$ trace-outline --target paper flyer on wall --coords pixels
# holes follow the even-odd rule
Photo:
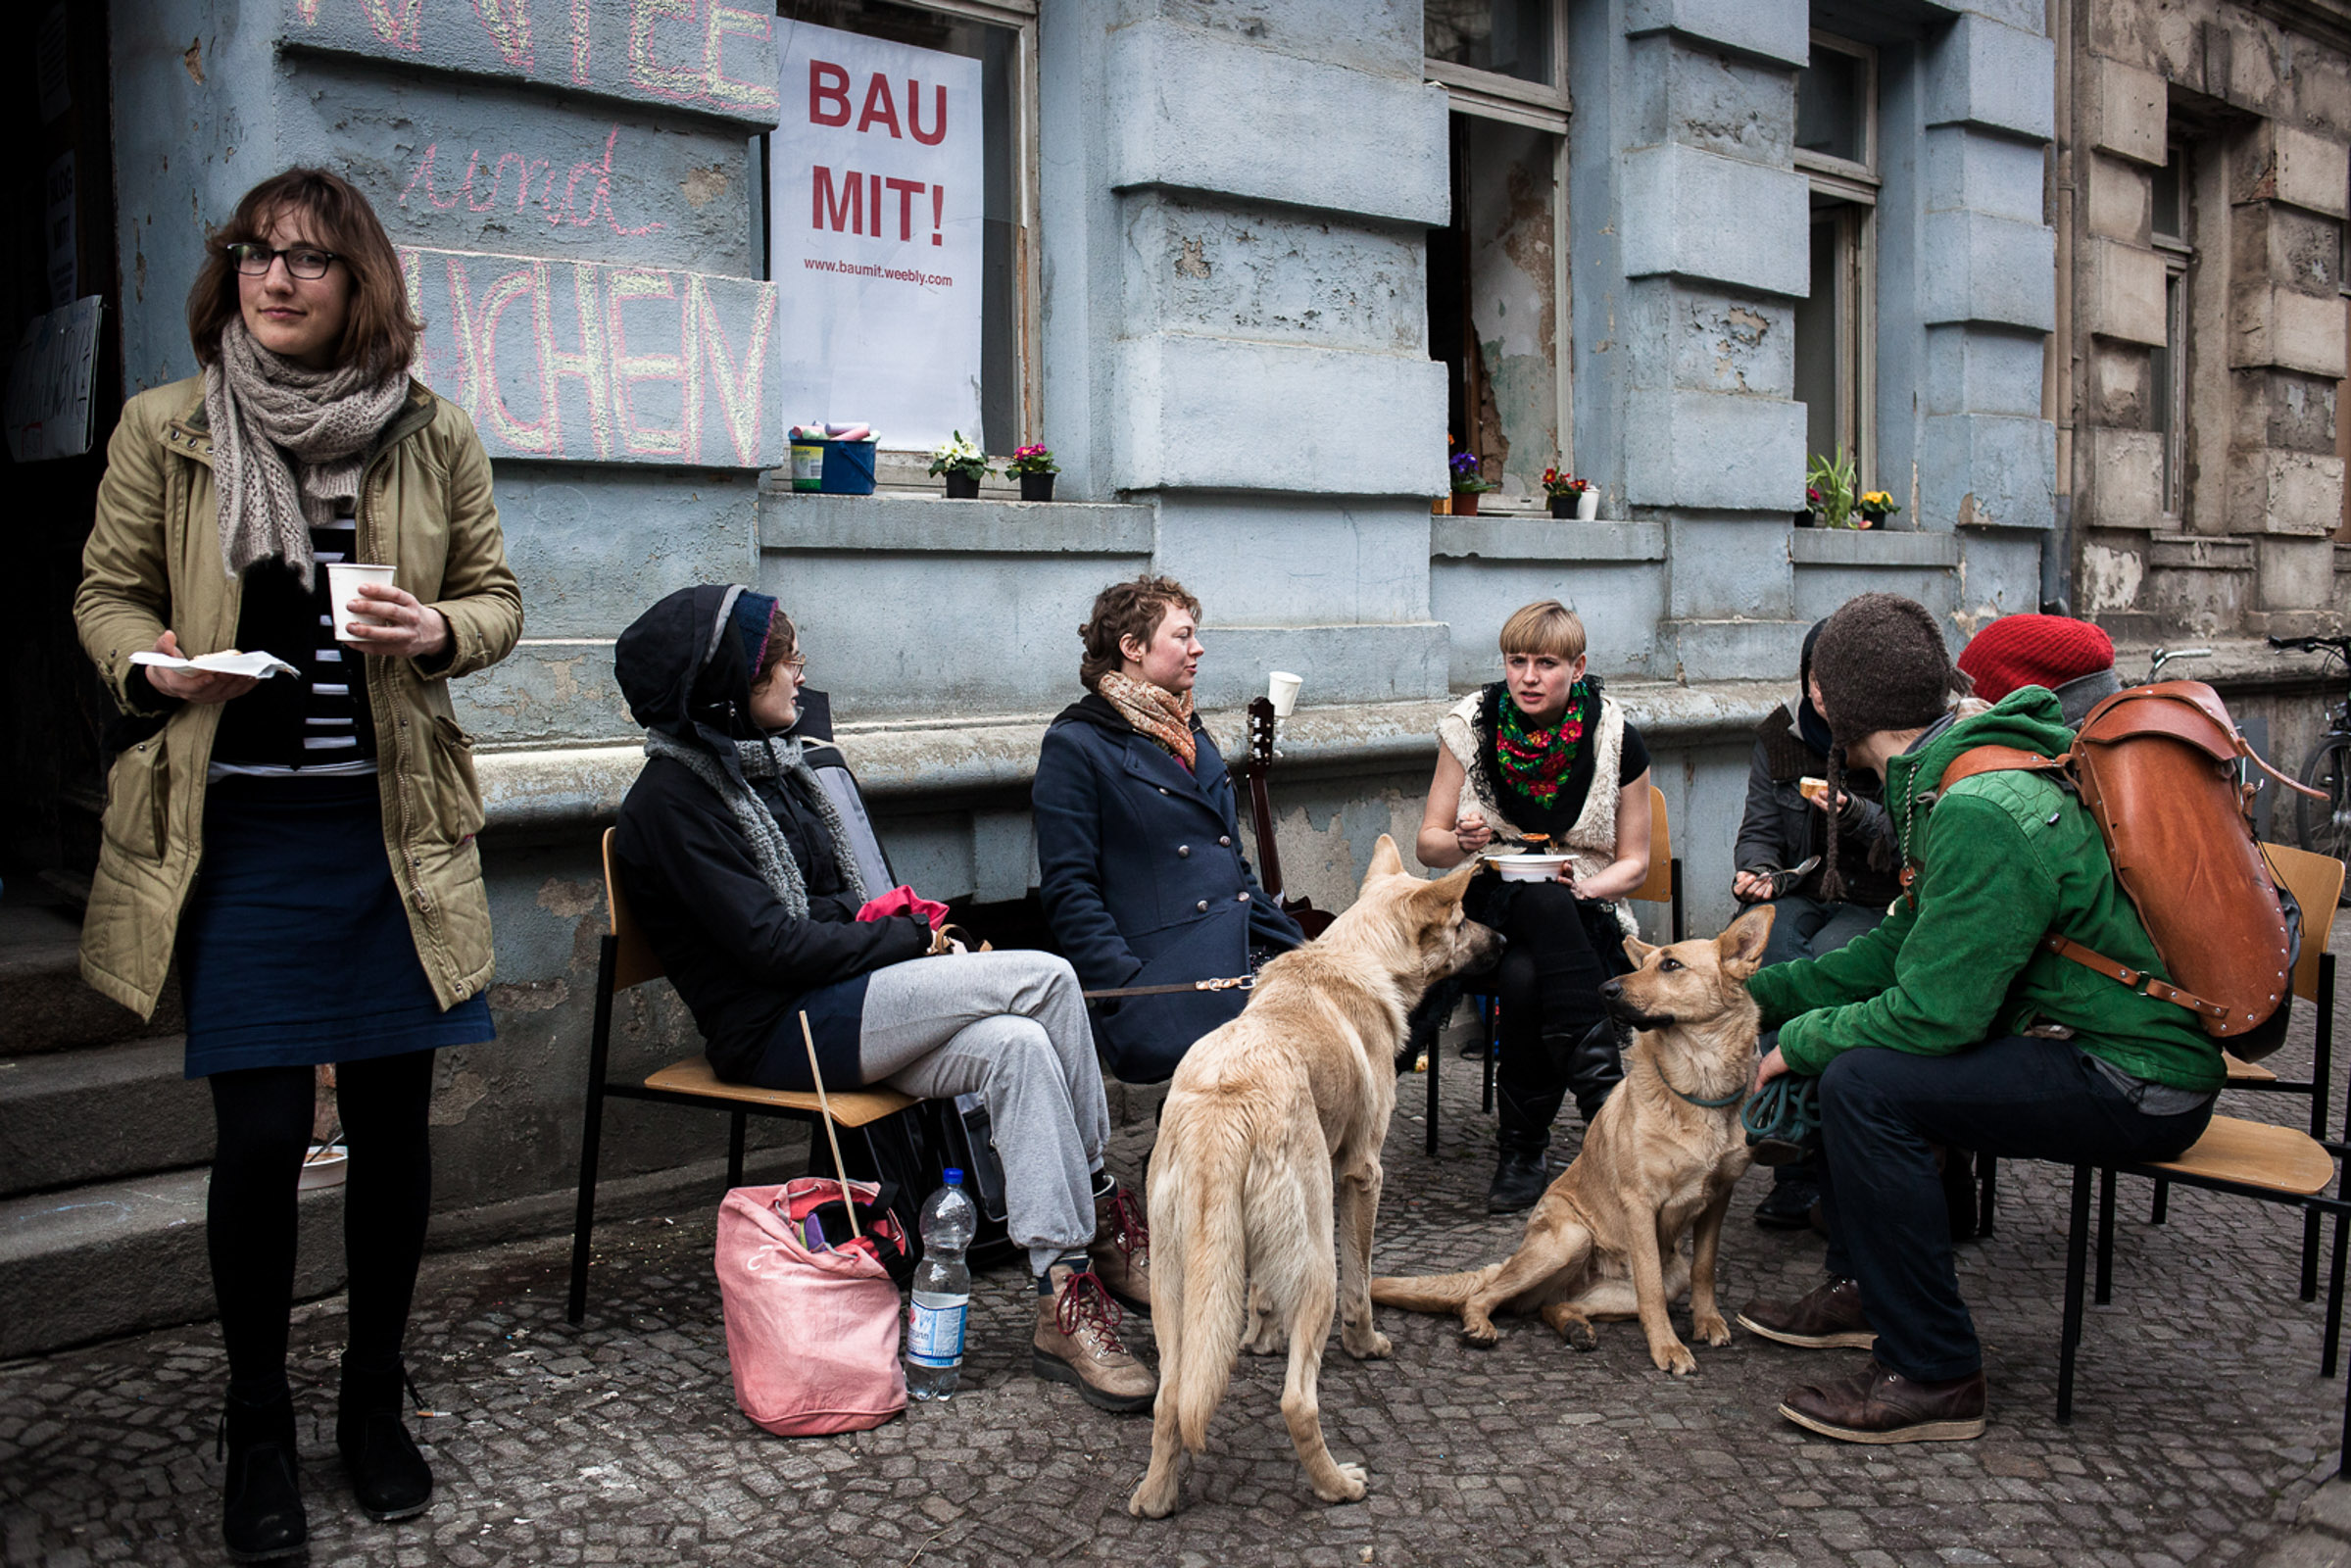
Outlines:
[[[784,358],[778,413],[784,425],[814,420],[858,420],[872,424],[885,448],[920,450],[980,429],[983,219],[982,71],[977,60],[802,23],[778,24],[783,114],[769,146],[769,248]]]
[[[33,318],[24,329],[9,366],[5,398],[6,440],[13,460],[23,463],[80,455],[90,448],[90,405],[103,304],[100,296],[88,296]]]

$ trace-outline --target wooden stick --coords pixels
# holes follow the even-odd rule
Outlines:
[[[844,1200],[853,1240],[860,1239],[860,1232],[855,1213],[855,1200],[851,1193],[829,1105],[807,1014],[804,1010],[798,1015],[808,1056],[812,1077]]]

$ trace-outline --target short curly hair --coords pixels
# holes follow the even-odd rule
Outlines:
[[[1182,607],[1197,620],[1201,612],[1200,602],[1172,577],[1149,574],[1108,586],[1096,596],[1089,620],[1078,629],[1085,649],[1080,670],[1081,684],[1091,692],[1103,675],[1118,668],[1124,660],[1120,645],[1127,636],[1147,645],[1167,612]]]

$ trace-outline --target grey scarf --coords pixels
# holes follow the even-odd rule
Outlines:
[[[792,918],[807,919],[809,909],[806,879],[773,816],[753,791],[726,771],[712,756],[657,731],[647,733],[646,752],[651,757],[667,757],[682,763],[719,796],[744,831],[762,876]],[[812,803],[825,823],[842,877],[860,906],[871,897],[862,882],[845,823],[803,757],[802,740],[795,738],[736,743],[737,756],[746,779],[784,778],[787,788],[799,784],[804,799]]]
[[[358,366],[312,371],[256,343],[241,318],[232,318],[221,330],[218,358],[205,371],[205,405],[213,442],[220,537],[225,569],[232,578],[272,554],[283,559],[308,590],[314,578],[309,527],[332,520],[338,501],[355,501],[368,450],[408,397],[407,376],[398,370],[371,381]]]

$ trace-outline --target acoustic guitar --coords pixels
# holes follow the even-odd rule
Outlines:
[[[1248,757],[1241,768],[1249,782],[1259,880],[1265,893],[1298,923],[1308,940],[1319,936],[1333,923],[1335,914],[1317,909],[1308,898],[1285,898],[1267,779],[1274,760],[1277,719],[1271,698],[1260,695],[1248,705]]]

